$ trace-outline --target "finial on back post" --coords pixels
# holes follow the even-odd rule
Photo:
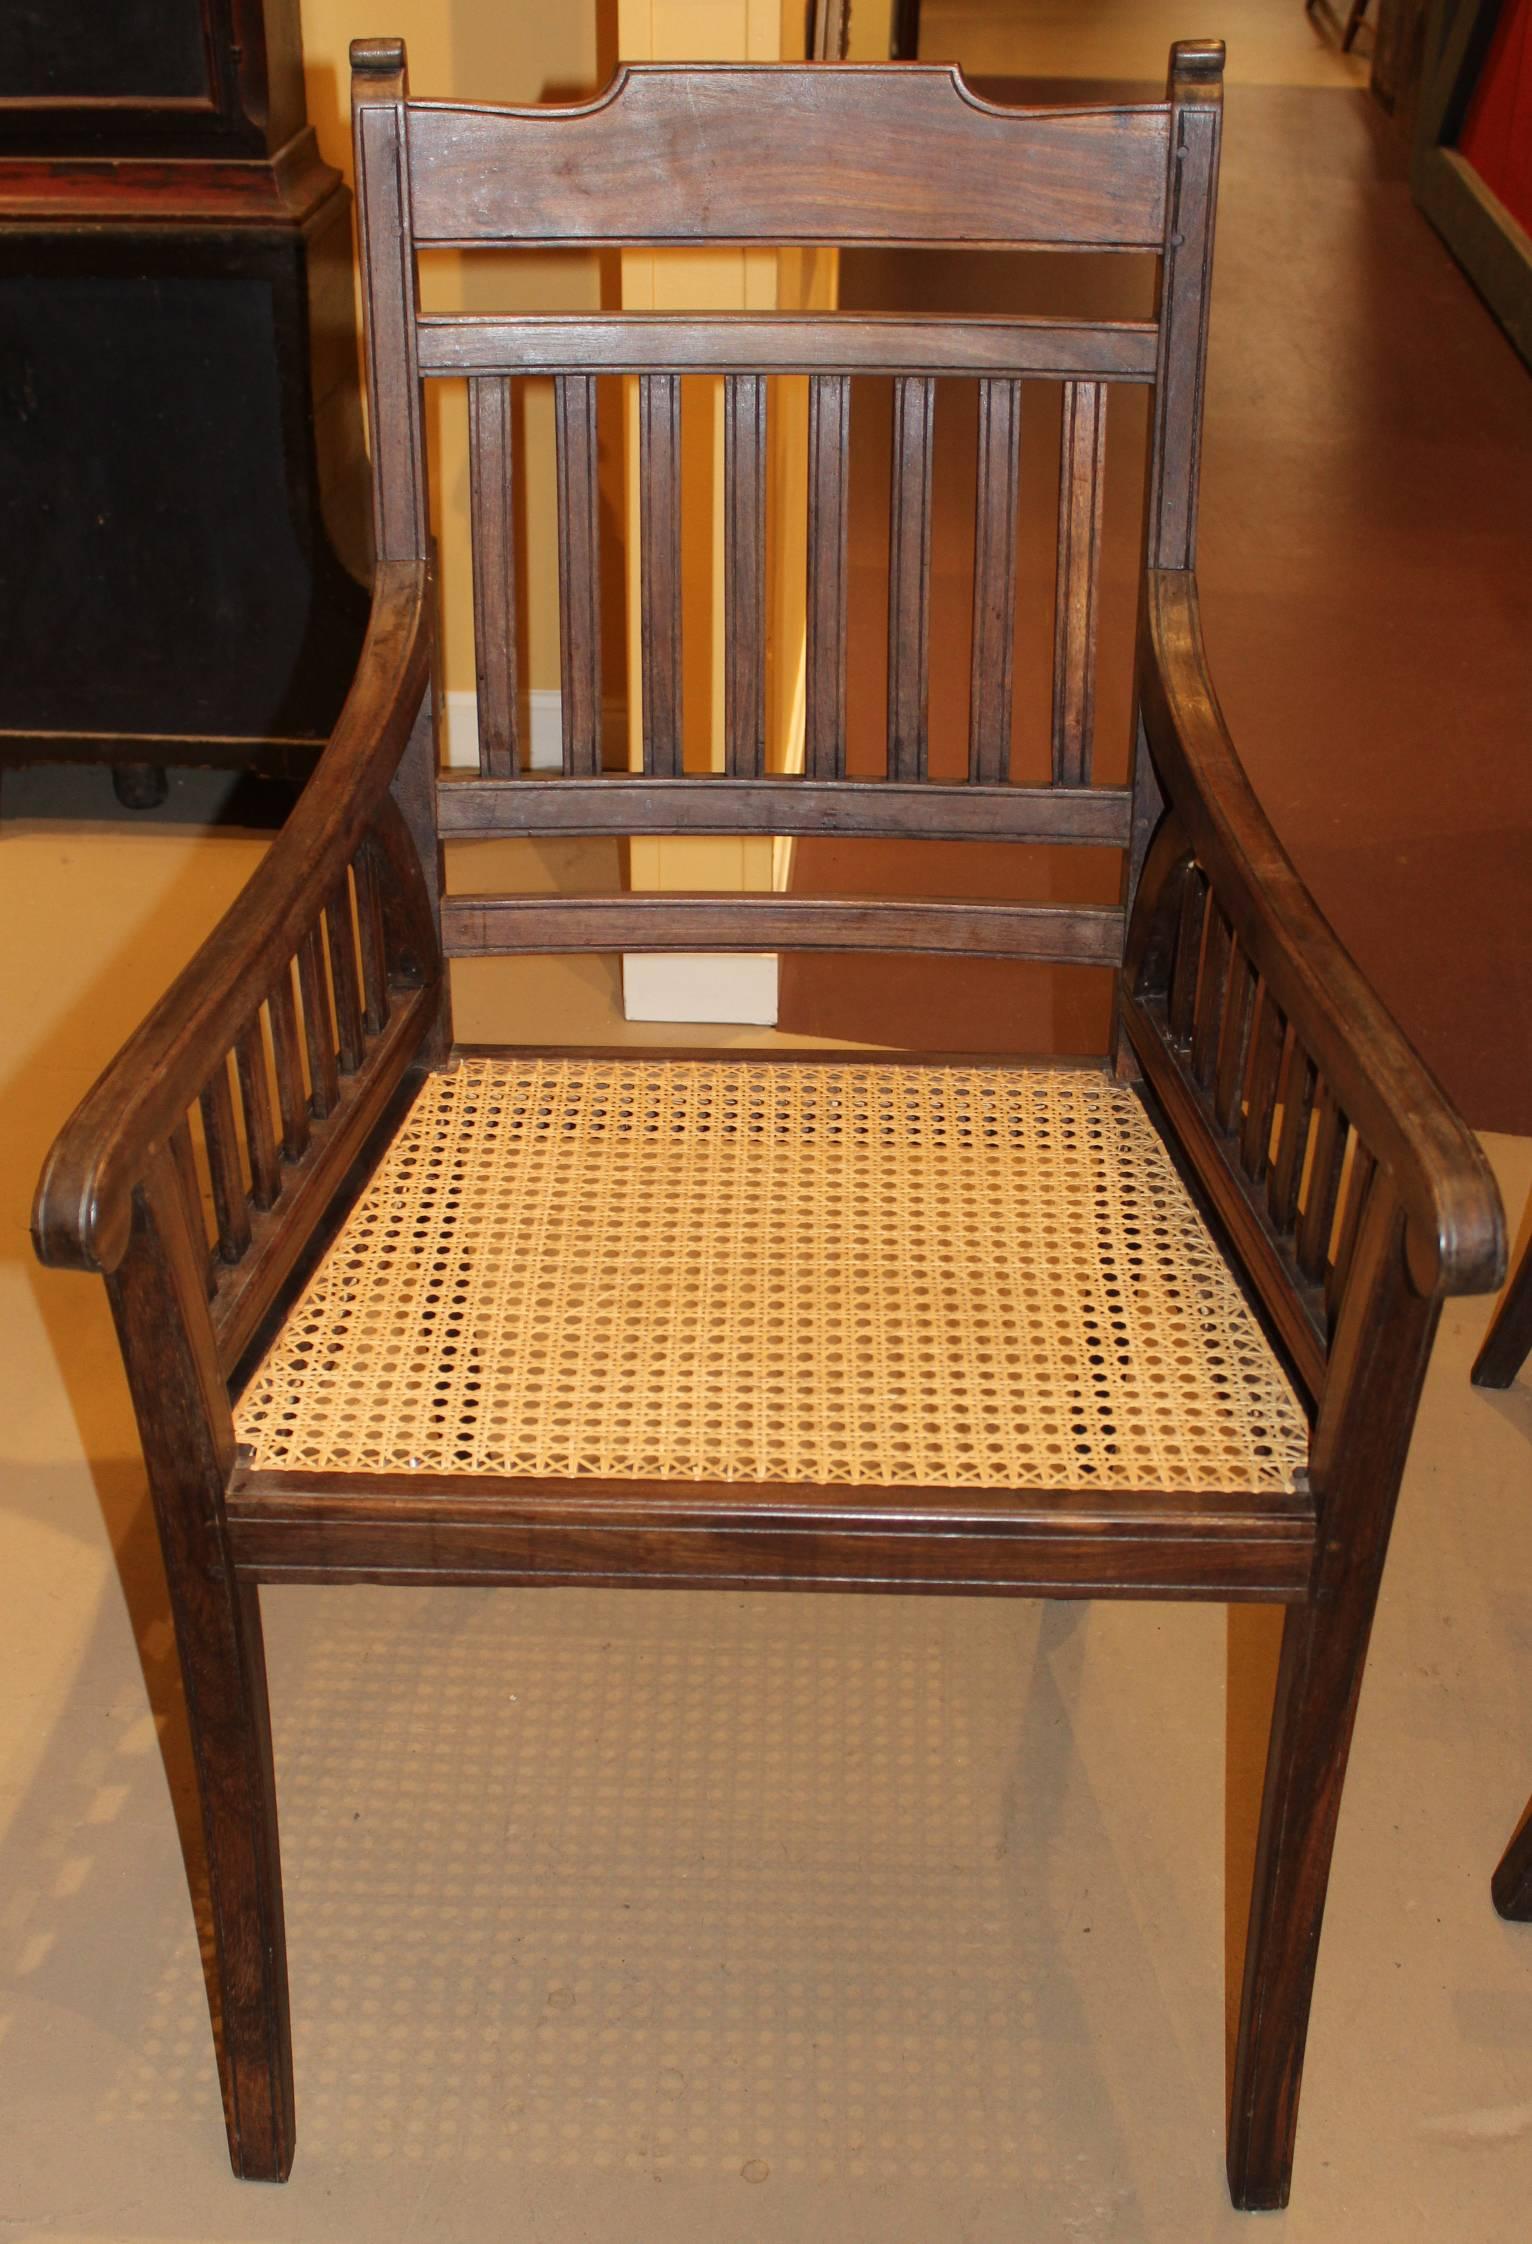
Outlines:
[[[353,75],[405,78],[407,66],[405,41],[398,37],[371,36],[354,39],[349,46],[349,60]]]
[[[1172,103],[1221,103],[1226,51],[1224,41],[1215,39],[1176,41],[1171,48],[1167,95]]]

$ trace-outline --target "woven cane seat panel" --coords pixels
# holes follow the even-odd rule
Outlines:
[[[431,1080],[247,1389],[236,1422],[257,1469],[1025,1489],[1290,1491],[1308,1450],[1303,1412],[1134,1095],[1092,1071],[818,1063],[466,1060]]]

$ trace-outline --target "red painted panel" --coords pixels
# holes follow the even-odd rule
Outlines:
[[[1460,152],[1521,225],[1532,232],[1532,0],[1506,0],[1460,135]]]

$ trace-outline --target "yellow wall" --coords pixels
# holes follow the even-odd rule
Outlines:
[[[854,61],[888,60],[892,29],[893,0],[852,0],[847,51],[847,59]]]
[[[598,90],[610,74],[616,17],[606,0],[301,0],[308,111],[325,157],[351,178],[348,47],[352,38],[382,32],[406,39],[412,92],[426,96],[518,102],[577,97]],[[461,384],[433,383],[428,390],[433,504],[440,545],[446,687],[471,691],[474,683],[471,580],[468,543],[466,407]],[[600,260],[592,253],[540,252],[519,255],[435,253],[424,262],[423,295],[432,309],[587,309],[601,302]],[[529,519],[548,528],[530,541],[538,561],[521,582],[527,663],[524,687],[557,688],[560,674],[556,597],[553,415],[549,385],[526,382],[525,454]],[[620,625],[623,595],[620,563],[605,604]],[[613,464],[612,504],[620,503],[620,463]]]

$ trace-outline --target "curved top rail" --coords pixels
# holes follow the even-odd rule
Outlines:
[[[1157,250],[1163,239],[1170,112],[1167,104],[1039,110],[1004,107],[975,93],[955,65],[704,64],[623,66],[600,97],[578,104],[517,107],[410,101],[406,108],[413,232],[420,246],[608,241],[658,244],[891,242]]]

